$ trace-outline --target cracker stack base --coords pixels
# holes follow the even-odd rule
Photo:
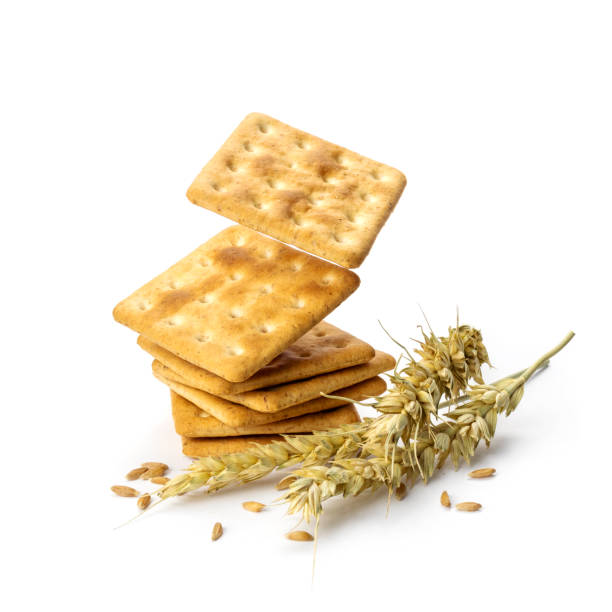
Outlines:
[[[194,458],[222,452],[237,452],[253,442],[264,443],[277,439],[279,435],[320,431],[359,421],[359,414],[349,400],[359,401],[382,394],[386,388],[385,380],[375,375],[393,366],[393,359],[388,355],[375,351],[368,345],[324,321],[308,333],[309,338],[302,339],[290,347],[250,379],[239,383],[224,382],[222,393],[212,393],[212,388],[218,389],[220,382],[217,377],[169,354],[143,337],[139,337],[139,345],[158,358],[153,361],[153,375],[171,389],[172,412],[176,433],[182,437],[183,453]],[[253,389],[252,385],[266,380],[285,381],[276,385]],[[299,356],[300,346],[306,344],[311,347],[308,358]],[[347,399],[321,397],[320,392],[337,395]],[[300,360],[308,359],[307,369],[299,370]],[[308,378],[303,376],[318,370],[323,371]],[[337,367],[335,371],[328,371],[330,367]],[[363,363],[355,364],[356,359]]]

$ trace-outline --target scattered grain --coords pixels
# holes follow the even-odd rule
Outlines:
[[[462,511],[472,512],[480,510],[482,506],[480,503],[474,502],[461,502],[456,505],[456,509]]]
[[[213,527],[211,538],[213,542],[217,540],[222,536],[223,532],[223,528],[221,523],[220,522],[216,522]]]
[[[138,491],[131,487],[120,485],[111,486],[111,490],[117,495],[121,497],[137,497],[141,494]]]
[[[313,537],[310,533],[305,531],[298,530],[294,531],[288,533],[286,537],[290,540],[295,541],[313,541]]]
[[[265,506],[265,505],[258,502],[252,501],[247,501],[242,504],[243,508],[248,511],[253,512],[260,512]]]
[[[125,475],[126,480],[131,481],[135,480],[139,478],[146,472],[148,468],[146,467],[141,467],[133,469]]]
[[[451,504],[449,496],[447,492],[448,491],[443,491],[440,498],[440,502],[444,507],[449,508],[451,507]]]
[[[145,494],[140,497],[139,497],[137,501],[137,505],[139,509],[144,510],[149,506],[151,499],[150,495],[149,494]]]
[[[482,468],[469,472],[468,476],[472,478],[486,478],[492,476],[496,472],[495,468]]]

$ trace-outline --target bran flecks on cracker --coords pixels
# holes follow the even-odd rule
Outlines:
[[[218,234],[117,305],[113,312],[115,319],[185,360],[232,382],[243,382],[267,364],[331,312],[359,286],[359,278],[352,272],[302,252],[243,227],[233,226]]]
[[[358,267],[368,254],[379,232],[393,210],[406,184],[405,176],[398,170],[296,129],[263,114],[252,113],[245,118],[195,179],[187,192],[190,201],[245,225],[348,268]]]

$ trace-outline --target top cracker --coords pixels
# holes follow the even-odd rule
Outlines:
[[[392,211],[406,184],[405,176],[396,169],[363,157],[348,150],[291,127],[263,114],[251,113],[245,118],[196,178],[186,194],[193,203],[221,214],[233,220],[348,268],[356,268],[363,262],[380,230]]]
[[[233,226],[221,232],[117,305],[113,312],[114,318],[187,361],[233,382],[244,381],[264,366],[326,316],[357,288],[360,280],[355,273],[297,250],[243,227]]]

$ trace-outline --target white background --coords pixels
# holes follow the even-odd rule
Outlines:
[[[609,2],[232,2],[148,2],[3,2],[0,11],[0,107],[2,298],[2,575],[4,610],[337,609],[399,606],[405,610],[544,609],[607,608],[609,572],[610,320],[609,278],[612,139],[611,14]],[[361,289],[332,314],[329,320],[384,350],[397,352],[378,327],[378,317],[404,342],[417,333],[421,304],[436,330],[444,332],[459,305],[462,320],[482,329],[496,370],[486,372],[489,380],[528,364],[574,328],[576,338],[530,386],[516,414],[501,421],[491,450],[478,452],[473,465],[497,467],[495,479],[470,482],[466,468],[443,471],[427,487],[419,485],[385,518],[385,493],[329,504],[322,518],[314,588],[311,584],[312,546],[283,539],[295,521],[280,506],[256,515],[241,510],[242,500],[272,501],[274,479],[214,496],[196,495],[166,503],[125,528],[113,529],[134,514],[134,501],[114,497],[108,488],[143,460],[164,460],[177,471],[188,465],[173,431],[167,390],[150,375],[150,360],[136,345],[136,334],[112,321],[111,310],[118,301],[230,223],[223,218],[189,203],[184,195],[189,183],[246,113],[261,112],[403,170],[409,179],[404,195],[360,270]],[[484,509],[475,515],[443,510],[437,499],[445,488],[455,501],[478,500]],[[209,533],[215,520],[225,524],[224,538],[212,544]]]

